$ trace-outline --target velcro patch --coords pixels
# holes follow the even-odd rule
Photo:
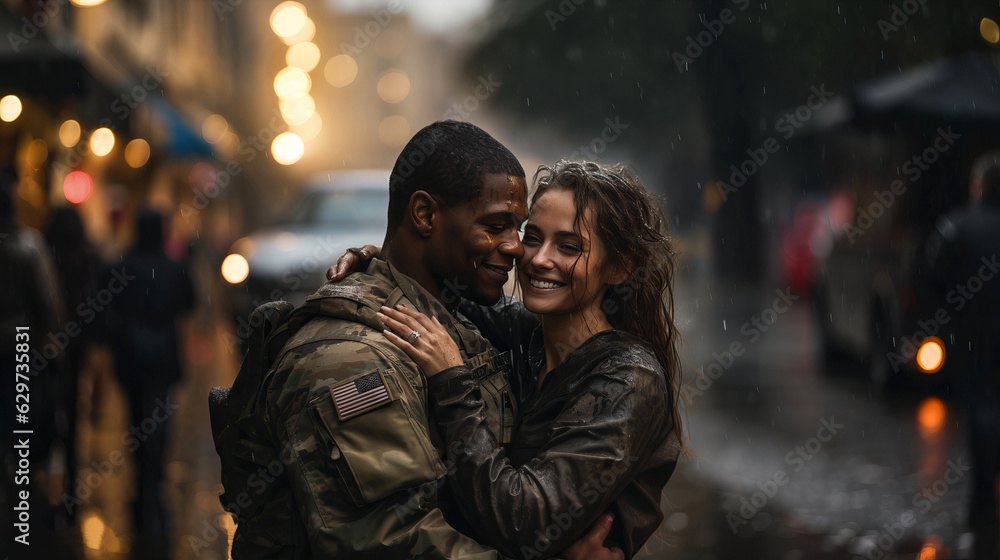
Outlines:
[[[339,419],[343,421],[379,407],[390,401],[390,397],[386,388],[384,379],[379,369],[368,374],[331,386],[330,389]]]

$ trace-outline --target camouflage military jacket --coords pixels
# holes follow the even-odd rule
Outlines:
[[[404,304],[438,318],[457,342],[468,365],[478,372],[489,432],[501,442],[510,442],[514,419],[513,399],[506,394],[510,361],[492,347],[466,319],[447,310],[414,281],[383,261],[374,260],[366,273],[355,273],[337,283],[324,285],[288,318],[294,332],[274,363],[266,385],[263,411],[276,445],[289,448],[287,469],[290,491],[307,536],[309,552],[303,557],[346,558],[500,558],[499,554],[456,530],[443,516],[438,490],[447,471],[440,439],[429,431],[426,379],[411,360],[382,335],[384,327],[375,314],[382,305]],[[233,557],[239,558],[235,543]]]

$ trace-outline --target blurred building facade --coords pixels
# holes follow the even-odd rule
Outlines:
[[[0,123],[0,164],[17,166],[22,176],[19,213],[28,225],[43,226],[51,208],[75,203],[84,215],[89,232],[110,256],[127,244],[131,210],[149,204],[171,214],[176,239],[206,236],[220,254],[244,231],[272,219],[307,177],[327,170],[391,166],[402,144],[419,128],[435,119],[466,116],[445,95],[455,89],[457,61],[446,43],[416,27],[397,1],[348,13],[327,1],[156,0],[5,0],[0,7],[4,36],[21,38],[0,46],[0,97],[14,95],[22,108],[10,122]],[[473,85],[468,93],[478,106]]]

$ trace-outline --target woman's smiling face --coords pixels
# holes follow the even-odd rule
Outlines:
[[[576,230],[577,213],[572,190],[555,186],[535,200],[524,228],[523,240],[524,254],[517,262],[518,278],[522,291],[523,301],[527,309],[540,315],[573,313],[581,311],[599,312],[602,297],[608,284],[609,273],[604,270],[605,249],[591,226],[593,213],[588,209]]]

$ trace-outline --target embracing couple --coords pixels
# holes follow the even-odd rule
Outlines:
[[[660,496],[682,449],[677,401],[678,336],[672,315],[673,258],[656,199],[628,169],[587,162],[562,162],[538,170],[529,208],[524,170],[510,151],[484,131],[468,123],[445,121],[426,126],[406,144],[391,173],[387,231],[381,249],[370,245],[342,256],[325,284],[300,307],[281,317],[282,343],[270,351],[251,408],[263,440],[228,453],[252,463],[283,449],[265,489],[255,493],[240,518],[233,544],[232,558],[632,558],[661,524]],[[521,299],[504,296],[503,287],[515,265]]]

